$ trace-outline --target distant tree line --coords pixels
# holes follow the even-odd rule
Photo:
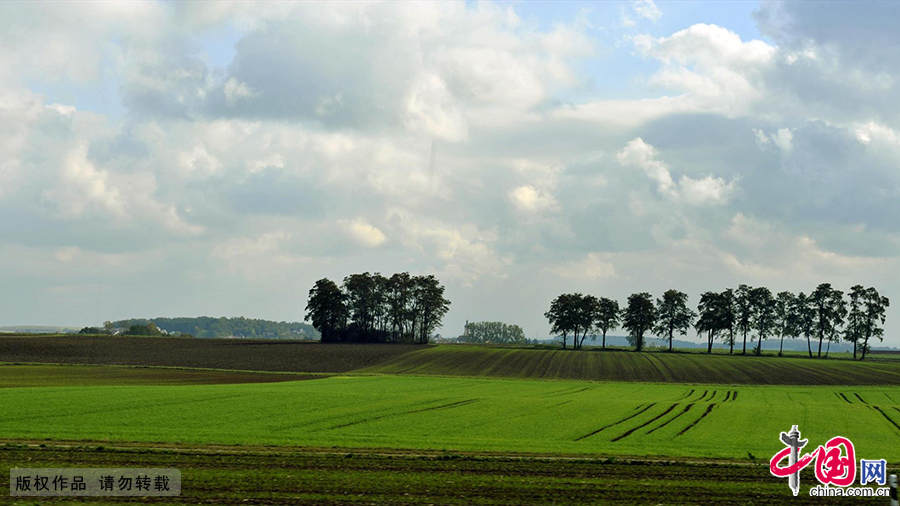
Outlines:
[[[241,317],[236,318],[218,317],[191,317],[136,319],[123,320],[104,323],[104,333],[128,333],[128,329],[135,325],[144,326],[151,324],[171,335],[190,335],[203,338],[238,337],[247,338],[313,339],[318,337],[314,329],[308,324],[300,322],[281,322]]]
[[[467,343],[484,344],[522,344],[526,343],[526,338],[523,330],[520,326],[507,324],[500,322],[492,322],[485,321],[481,322],[466,323],[466,331],[463,337],[462,341]]]
[[[847,341],[853,345],[854,358],[864,359],[870,349],[870,342],[883,340],[883,326],[890,299],[880,295],[874,287],[852,286],[848,295],[833,288],[830,283],[822,283],[809,294],[784,291],[774,294],[766,287],[751,287],[745,284],[719,292],[707,291],[701,295],[696,313],[688,307],[688,295],[672,288],[654,301],[653,296],[646,292],[629,295],[626,307],[620,309],[615,300],[577,293],[563,294],[554,299],[545,315],[549,320],[552,332],[562,337],[564,349],[571,335],[574,350],[581,348],[586,337],[602,336],[604,349],[606,333],[620,326],[628,332],[629,343],[639,352],[643,349],[645,336],[651,333],[668,340],[670,352],[675,334],[685,335],[692,326],[705,341],[710,354],[716,340],[723,342],[732,354],[739,339],[742,354],[747,354],[747,338],[756,339],[755,355],[761,354],[763,339],[776,338],[780,339],[779,356],[783,354],[784,339],[806,338],[809,356],[822,357],[824,343],[826,358],[832,342]]]
[[[310,291],[306,311],[306,318],[321,334],[323,342],[366,342],[427,343],[449,309],[450,301],[444,298],[444,287],[433,275],[413,276],[405,272],[386,277],[378,273],[365,273],[346,276],[341,286],[326,278],[318,280]]]

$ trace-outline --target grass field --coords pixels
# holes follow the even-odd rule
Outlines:
[[[900,385],[900,364],[893,362],[867,362],[800,358],[711,355],[692,353],[639,353],[617,350],[595,351],[549,350],[447,345],[424,348],[397,356],[359,371],[371,373],[541,379],[730,384],[791,385]]]
[[[767,460],[782,447],[777,435],[797,423],[812,446],[839,434],[853,440],[858,458],[887,459],[892,470],[900,465],[900,364],[720,355],[546,350],[456,346],[358,346],[224,340],[44,337],[0,339],[0,361],[139,364],[135,366],[61,365],[0,365],[0,461],[4,466],[179,467],[187,478],[181,504],[295,504],[422,503],[451,504],[602,503],[625,504],[781,504],[788,498],[798,504],[820,502],[811,497],[791,497],[785,481],[769,476]],[[299,373],[246,372],[264,365],[270,370],[307,371]],[[13,503],[3,484],[0,489],[0,503]],[[810,471],[801,481],[804,491],[814,482]],[[237,370],[185,369],[199,365]],[[855,497],[843,504],[871,503]]]
[[[565,382],[384,376],[380,377],[333,377],[299,382],[216,385],[156,386],[85,386],[0,389],[0,405],[5,406],[0,422],[0,435],[17,438],[215,444],[367,447],[559,454],[586,454],[747,459],[751,455],[765,460],[781,448],[777,434],[797,423],[813,443],[841,434],[853,440],[860,455],[900,463],[900,389],[879,387],[784,387]]]

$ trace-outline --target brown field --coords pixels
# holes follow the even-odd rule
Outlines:
[[[327,377],[323,375],[284,373],[178,369],[172,368],[153,368],[130,366],[110,366],[98,365],[76,366],[54,365],[8,365],[0,365],[0,388],[60,386],[139,385],[192,385],[242,383],[262,383],[303,380]]]
[[[264,371],[326,373],[341,373],[374,365],[423,347],[415,345],[345,344],[323,344],[315,342],[272,340],[129,337],[109,336],[62,336],[14,337],[2,336],[0,340],[0,362],[25,363],[92,364],[131,365]]]
[[[739,463],[552,457],[434,452],[415,453],[277,448],[194,447],[166,448],[129,445],[41,443],[20,444],[13,442],[0,446],[0,467],[176,467],[185,479],[181,497],[151,498],[131,498],[133,504],[302,504],[325,505],[373,504],[521,505],[526,504],[706,504],[759,505],[801,504],[885,504],[884,498],[818,498],[807,495],[811,479],[801,482],[801,495],[793,498],[786,481],[771,478],[766,463]],[[129,498],[81,498],[77,504],[125,504]],[[8,495],[8,481],[0,479],[0,504],[14,502]],[[56,504],[72,502],[62,498],[44,497],[41,503]]]

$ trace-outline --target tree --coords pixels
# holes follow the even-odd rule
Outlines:
[[[829,302],[832,319],[829,333],[827,337],[828,343],[826,350],[825,357],[827,358],[830,351],[830,346],[832,342],[836,342],[840,340],[840,334],[837,328],[843,326],[847,315],[847,308],[843,296],[843,292],[839,290],[834,290]]]
[[[724,338],[725,343],[729,345],[729,353],[733,354],[735,339],[735,324],[736,320],[735,309],[735,295],[733,289],[729,288],[719,294],[719,330],[729,332]]]
[[[584,295],[580,293],[561,294],[553,302],[552,300],[550,310],[544,314],[550,322],[552,333],[563,336],[563,349],[567,348],[567,338],[570,333],[573,337],[573,349],[579,349],[586,335],[593,327],[595,316],[599,302],[597,298],[591,295]]]
[[[445,289],[439,282],[434,275],[415,276],[415,289],[421,313],[419,328],[420,332],[418,342],[421,344],[427,344],[433,332],[440,327],[443,318],[449,310],[451,302],[443,296]]]
[[[577,300],[577,305],[575,309],[575,315],[576,329],[581,329],[582,336],[579,341],[576,331],[575,338],[573,345],[576,349],[581,349],[584,341],[588,333],[594,331],[596,316],[599,310],[599,298],[589,294],[581,296],[580,300]]]
[[[624,311],[622,322],[622,327],[629,331],[628,339],[630,344],[635,347],[635,351],[643,351],[644,334],[652,329],[656,321],[656,312],[651,294],[644,292],[632,294],[628,298],[628,304]]]
[[[757,330],[758,338],[758,342],[756,350],[756,355],[761,355],[761,347],[763,340],[767,339],[775,327],[775,314],[776,302],[772,295],[771,291],[766,287],[758,287],[751,290],[751,297],[753,309],[752,327]]]
[[[723,316],[726,303],[730,303],[724,294],[709,291],[702,294],[698,306],[699,317],[695,324],[695,328],[699,335],[706,333],[708,348],[708,353],[711,353],[716,334],[723,328]]]
[[[658,335],[667,337],[669,342],[669,352],[673,351],[673,334],[677,332],[684,336],[690,327],[696,315],[687,305],[688,298],[687,294],[671,288],[664,293],[662,299],[657,299],[656,306],[656,320],[654,332]]]
[[[879,327],[879,324],[883,325],[885,321],[885,314],[886,310],[889,306],[889,299],[880,295],[875,288],[871,287],[866,290],[864,299],[865,311],[865,332],[863,336],[863,342],[861,359],[864,360],[869,348],[868,342],[870,338],[877,337],[879,341],[883,340],[883,328]]]
[[[794,295],[788,291],[783,291],[778,293],[775,300],[774,315],[774,322],[777,334],[780,338],[780,344],[778,356],[783,356],[783,343],[786,336],[793,338],[797,335],[797,323],[792,310],[795,299]]]
[[[835,328],[836,308],[835,302],[836,294],[830,283],[820,283],[810,296],[810,301],[815,310],[816,319],[815,322],[815,328],[818,339],[818,351],[817,356],[821,358],[822,344],[825,338],[833,333]]]
[[[743,347],[742,354],[746,354],[747,333],[751,330],[752,326],[753,309],[752,298],[752,288],[745,284],[740,284],[735,292],[734,304],[735,322],[737,330],[741,332],[743,337]]]
[[[526,341],[524,332],[520,326],[516,325],[510,325],[500,322],[486,322],[473,322],[467,324],[467,337],[466,342],[472,343],[491,344],[520,344]]]
[[[805,336],[807,340],[809,357],[813,357],[811,349],[811,335],[815,332],[816,312],[811,302],[811,297],[801,292],[795,297],[791,310],[794,321],[797,326],[798,334]]]
[[[865,306],[866,290],[862,285],[853,285],[849,295],[848,313],[844,333],[844,339],[853,344],[853,360],[857,359],[857,352],[863,340],[866,333],[867,318]]]
[[[348,312],[345,302],[346,298],[344,294],[333,281],[324,278],[317,281],[310,291],[306,311],[305,319],[311,321],[313,325],[320,333],[322,342],[339,342],[341,338],[339,333],[345,325]]]
[[[607,332],[618,327],[620,323],[620,310],[618,302],[614,300],[605,297],[601,297],[598,302],[597,310],[595,317],[594,325],[602,334],[602,348],[605,349],[605,340]]]
[[[549,309],[544,315],[549,321],[551,328],[551,333],[557,335],[562,335],[563,341],[563,349],[567,348],[567,337],[573,326],[572,321],[572,307],[573,305],[571,300],[572,294],[561,294],[552,301]]]

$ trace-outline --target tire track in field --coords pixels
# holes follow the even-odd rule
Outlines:
[[[686,405],[682,411],[660,425],[652,429],[646,433],[648,435],[666,426],[678,418],[690,411],[694,405],[694,403]]]
[[[730,398],[732,392],[731,391],[727,391],[726,396],[723,402],[728,402]]]
[[[606,429],[622,423],[639,415],[645,412],[657,404],[655,402],[648,405],[644,408],[637,412],[616,422],[609,424],[594,431],[585,435],[578,437],[573,441],[579,441],[592,436]]]
[[[845,401],[849,404],[854,404],[842,393],[837,394]]]
[[[690,397],[695,391],[695,389],[691,389],[691,390],[681,397],[675,400],[677,401],[684,400]]]
[[[716,396],[718,393],[718,391],[713,389],[712,394],[706,401],[709,402],[711,402]]]
[[[715,408],[717,404],[713,403],[708,406],[706,410],[699,418],[689,425],[687,427],[677,434],[678,437],[684,434],[699,423],[703,419]]]
[[[738,391],[734,390],[736,391],[732,391],[733,393],[732,397],[732,401],[733,403],[736,399],[738,394]]]
[[[370,422],[392,417],[401,416],[418,413],[443,409],[448,409],[467,405],[478,401],[478,399],[466,399],[468,400],[458,401],[446,404],[397,413],[392,413],[341,424],[330,427],[325,430],[332,430]]]
[[[859,394],[854,392],[853,395],[857,397],[862,403],[868,405],[868,404]]]
[[[880,407],[876,406],[869,406],[871,407],[879,413],[892,425],[899,431],[900,431],[900,425],[889,417],[888,416]]]
[[[672,405],[662,413],[658,415],[650,420],[642,424],[627,431],[621,435],[617,437],[612,439],[611,442],[615,442],[627,437],[636,431],[651,424],[657,420],[663,417],[669,413],[679,405],[677,403]]]

